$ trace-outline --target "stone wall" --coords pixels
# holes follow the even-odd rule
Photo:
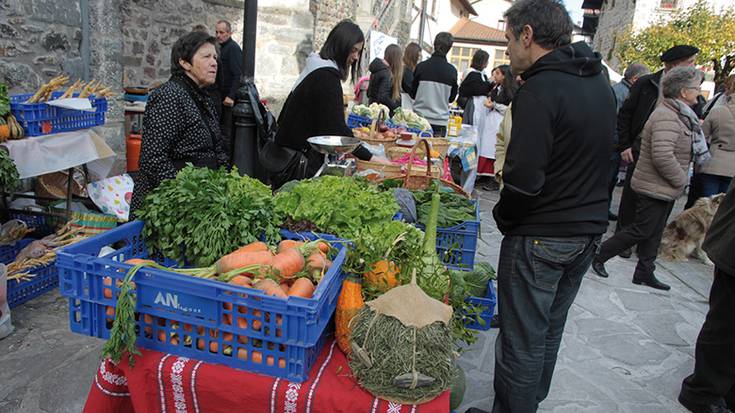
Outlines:
[[[619,60],[615,54],[616,48],[616,37],[632,26],[636,9],[636,3],[630,0],[608,0],[603,3],[600,15],[598,28],[593,40],[593,48],[598,51],[609,65],[619,73],[623,73],[619,64]]]
[[[0,0],[0,81],[7,84],[11,94],[30,93],[36,90],[41,83],[63,72],[75,78],[82,78],[82,65],[80,56],[81,34],[81,16],[78,1],[28,0]]]

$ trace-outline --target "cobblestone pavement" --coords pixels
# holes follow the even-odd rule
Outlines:
[[[697,262],[677,263],[659,262],[658,276],[673,287],[670,292],[660,292],[630,283],[635,261],[616,258],[607,263],[611,278],[606,280],[590,275],[584,280],[577,299],[570,312],[549,398],[540,405],[542,412],[684,412],[675,400],[681,380],[692,371],[695,340],[705,316],[712,269]],[[68,327],[68,302],[55,291],[13,310],[15,333],[0,342],[0,413],[80,412],[100,359],[102,341],[71,333]],[[481,333],[480,340],[462,355],[460,362],[467,373],[467,389],[460,413],[473,406],[489,410],[493,396],[492,389],[495,331]],[[478,259],[496,266],[501,238],[491,217],[491,210],[499,193],[482,191],[480,195],[483,220]]]

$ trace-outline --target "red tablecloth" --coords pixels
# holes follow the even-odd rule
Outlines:
[[[429,403],[418,405],[400,405],[376,398],[358,386],[351,374],[345,356],[333,342],[328,342],[314,366],[307,382],[300,383],[244,372],[220,365],[212,364],[160,352],[141,349],[142,357],[137,358],[135,366],[132,370],[125,359],[117,366],[106,360],[102,362],[90,390],[84,412],[89,413],[170,412],[174,413],[251,412],[291,413],[300,412],[319,412],[420,413],[449,412],[449,391],[444,393]]]

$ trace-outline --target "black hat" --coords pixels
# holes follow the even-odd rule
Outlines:
[[[688,45],[677,45],[670,48],[663,53],[660,58],[662,62],[672,62],[680,60],[685,59],[699,53],[701,51],[696,47]]]

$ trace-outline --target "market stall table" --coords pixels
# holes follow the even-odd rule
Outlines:
[[[430,402],[419,405],[403,405],[378,399],[358,386],[351,373],[346,358],[333,341],[329,341],[314,365],[307,381],[303,383],[293,383],[286,380],[249,373],[218,365],[148,350],[141,349],[142,356],[136,358],[135,367],[130,367],[125,357],[117,367],[108,360],[102,362],[92,384],[84,410],[85,413],[180,412],[231,412],[235,411],[283,413],[308,412],[325,412],[416,413],[449,412],[449,390]]]

